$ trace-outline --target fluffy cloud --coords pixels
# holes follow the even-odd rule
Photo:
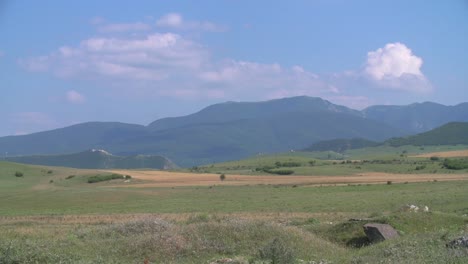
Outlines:
[[[207,84],[212,84],[224,87],[228,87],[231,93],[236,91],[253,95],[258,92],[267,98],[276,98],[288,96],[303,95],[311,95],[318,96],[333,92],[331,87],[322,81],[319,76],[305,70],[299,66],[294,66],[290,68],[283,68],[279,63],[266,64],[244,61],[240,61],[230,60],[214,67],[217,70],[201,72],[198,77]]]
[[[394,89],[404,90],[416,92],[427,92],[431,90],[431,85],[421,71],[423,60],[412,53],[412,50],[403,44],[398,42],[386,44],[385,47],[377,49],[378,50],[368,52],[367,57],[366,65],[363,73],[372,81],[378,85]]]
[[[71,90],[66,93],[66,98],[68,102],[75,104],[84,103],[85,101],[85,97],[81,94],[73,90]]]
[[[95,78],[107,78],[133,80],[160,80],[169,78],[171,74],[182,71],[188,71],[199,68],[206,56],[204,50],[197,44],[185,39],[179,35],[171,33],[153,33],[140,37],[97,37],[84,40],[76,47],[63,46],[48,55],[36,57],[20,61],[21,65],[31,71],[43,72],[48,71],[62,77]]]
[[[228,60],[218,61],[212,60],[209,52],[200,44],[174,33],[158,33],[152,32],[143,35],[117,36],[100,36],[83,40],[76,47],[70,46],[64,46],[49,54],[20,61],[21,65],[30,71],[43,72],[50,72],[62,78],[72,78],[113,82],[118,81],[120,85],[125,86],[133,91],[137,89],[143,94],[151,94],[157,96],[167,96],[181,98],[215,98],[248,99],[250,94],[258,98],[275,98],[281,96],[305,95],[324,96],[324,94],[336,92],[336,88],[326,84],[316,75],[297,65],[286,69],[276,62],[271,64],[245,61]],[[67,100],[74,103],[83,102],[84,98],[75,91],[70,91],[67,95]],[[178,20],[174,18],[172,24],[176,25]]]
[[[155,22],[158,27],[162,27],[183,30],[198,30],[212,32],[221,32],[226,30],[226,28],[222,26],[209,22],[203,21],[205,22],[197,21],[185,21],[181,14],[177,13],[170,13],[163,16]]]

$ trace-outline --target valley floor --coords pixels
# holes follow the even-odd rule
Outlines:
[[[468,249],[446,247],[451,240],[468,235],[468,169],[453,171],[441,167],[443,160],[432,160],[428,158],[392,158],[377,164],[360,160],[340,161],[311,161],[310,157],[298,156],[293,162],[302,162],[302,167],[292,167],[296,172],[291,175],[272,175],[256,170],[257,166],[289,165],[291,155],[281,160],[275,157],[196,168],[197,172],[171,172],[140,170],[83,170],[67,168],[31,166],[0,161],[0,263],[259,263],[468,263]],[[361,227],[368,222],[391,224],[399,233],[401,237],[376,244],[370,244]],[[428,206],[429,212],[406,210],[406,205]],[[122,177],[89,184],[89,178],[104,179],[110,175]],[[319,170],[327,174],[313,174]],[[225,174],[225,179],[221,181],[220,174]],[[310,173],[301,176],[300,171]],[[206,170],[212,173],[199,172]]]
[[[260,184],[267,185],[304,185],[308,186],[327,185],[367,184],[405,183],[414,182],[443,181],[455,181],[468,180],[468,173],[462,174],[403,174],[376,172],[368,172],[351,175],[304,176],[298,175],[281,176],[277,175],[250,175],[228,174],[225,180],[220,181],[220,174],[171,172],[159,171],[150,171],[112,170],[106,172],[132,176],[136,181],[130,182],[126,184],[111,185],[108,187],[137,187],[141,188],[156,187],[206,186],[258,185]]]

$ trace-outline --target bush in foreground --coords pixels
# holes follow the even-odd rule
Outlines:
[[[282,264],[295,263],[295,258],[292,249],[287,246],[285,242],[277,238],[274,239],[274,240],[259,250],[259,255],[260,259],[267,260],[272,264]]]
[[[16,173],[15,171],[15,176],[18,177],[22,177],[25,175],[21,172],[17,171]]]

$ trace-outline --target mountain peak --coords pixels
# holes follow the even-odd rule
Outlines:
[[[342,106],[336,105],[326,100],[316,97],[300,96],[290,97],[257,102],[235,102],[231,101],[212,105],[205,108],[196,113],[187,116],[167,118],[160,119],[155,121],[148,126],[152,131],[181,127],[196,123],[208,123],[212,124],[247,119],[267,118],[288,113],[319,113],[328,112],[350,114],[356,116],[362,116],[361,112]]]

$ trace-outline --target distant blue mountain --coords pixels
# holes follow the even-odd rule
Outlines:
[[[341,138],[361,138],[369,140],[380,141],[390,138],[425,131],[451,121],[468,121],[467,103],[456,106],[445,106],[433,103],[414,104],[406,106],[375,106],[359,111],[331,103],[323,99],[303,96],[259,102],[228,102],[209,106],[196,113],[187,116],[159,119],[147,126],[118,123],[98,122],[84,123],[60,129],[20,136],[0,137],[0,153],[8,152],[8,155],[25,155],[74,153],[89,149],[105,149],[117,155],[133,155],[142,154],[161,155],[170,159],[180,166],[190,166],[243,158],[260,153],[269,153],[304,148],[319,141]]]
[[[468,103],[463,103],[453,106],[447,106],[430,102],[423,103],[416,103],[404,106],[372,106],[367,108],[362,111],[366,118],[374,120],[379,120],[386,123],[386,124],[404,131],[408,134],[413,134],[428,131],[445,124],[449,122],[453,122],[457,121],[464,122],[468,122]]]

